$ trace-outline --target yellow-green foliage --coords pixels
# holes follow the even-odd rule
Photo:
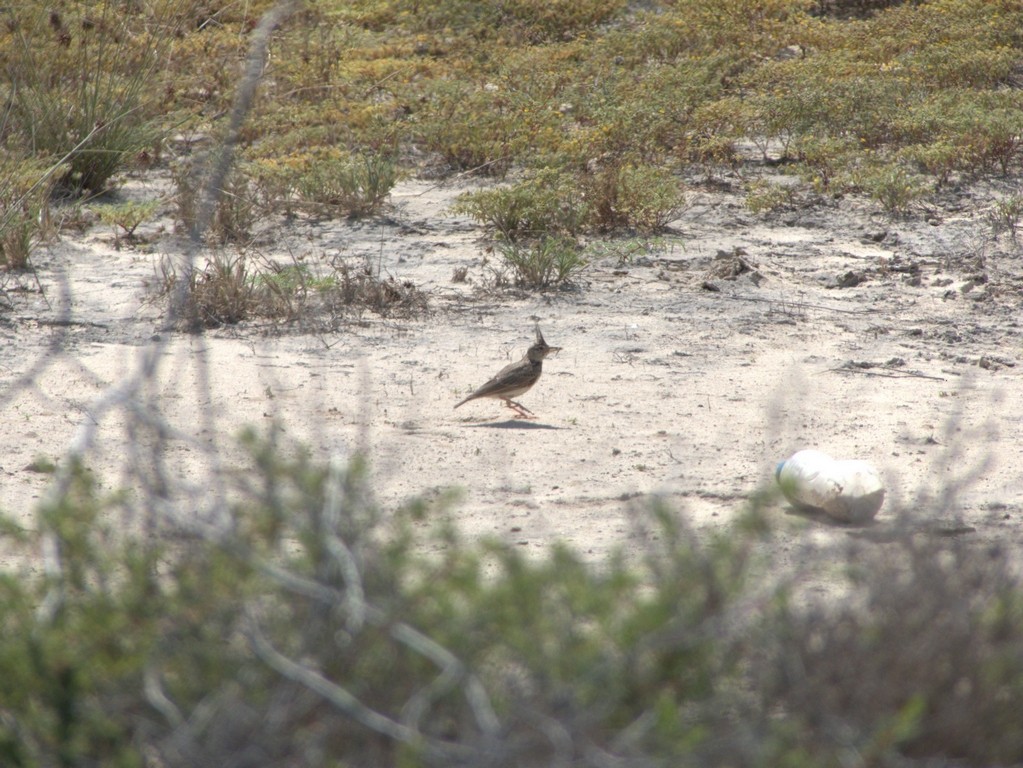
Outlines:
[[[618,0],[506,0],[500,3],[471,0],[309,0],[275,33],[257,104],[241,133],[246,157],[256,165],[327,151],[359,156],[390,156],[447,173],[475,171],[500,177],[514,169],[550,168],[570,175],[630,163],[678,172],[692,162],[709,167],[740,162],[739,145],[754,141],[764,156],[796,160],[793,170],[827,190],[838,179],[843,189],[857,189],[856,176],[863,167],[896,166],[946,182],[955,174],[1007,173],[1020,166],[1023,96],[1011,83],[1023,52],[1023,8],[1009,0],[944,0],[900,4],[855,20],[815,14],[828,5],[807,0],[681,0],[634,4]],[[0,29],[0,63],[16,77],[16,120],[3,128],[37,151],[60,155],[95,128],[112,141],[102,152],[83,147],[66,180],[74,185],[97,187],[155,135],[147,128],[187,125],[190,130],[208,131],[229,107],[251,29],[271,0],[214,8],[203,2],[136,4],[117,14],[110,3],[53,12],[37,0],[9,12],[11,23]],[[627,216],[605,217],[612,227],[635,226]],[[130,128],[130,135],[114,141],[115,126]],[[77,116],[71,129],[54,115]],[[75,98],[93,111],[71,108]]]

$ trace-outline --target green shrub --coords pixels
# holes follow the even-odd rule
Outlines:
[[[849,170],[859,158],[859,148],[856,142],[847,138],[817,137],[807,136],[798,138],[794,143],[795,154],[801,165],[799,170],[802,178],[810,184],[814,190],[820,193],[830,192],[835,193],[842,193],[848,185]]]
[[[461,194],[452,209],[456,213],[466,214],[496,231],[504,240],[512,241],[562,234],[571,235],[580,232],[587,215],[585,204],[573,176],[551,169],[543,169],[510,186]]]
[[[1007,176],[1011,165],[1023,158],[1023,100],[1015,93],[1004,94],[998,93],[979,102],[968,129],[962,136],[961,145],[971,170],[985,172],[996,170]]]
[[[492,228],[512,247],[520,241],[547,240],[551,243],[564,236],[572,236],[584,231],[653,233],[663,229],[682,209],[686,200],[679,181],[668,169],[643,164],[613,161],[605,166],[596,162],[590,170],[574,174],[551,169],[544,169],[511,186],[463,194],[453,207],[454,212],[467,214]]]
[[[882,165],[869,167],[856,171],[853,175],[856,185],[872,199],[880,204],[886,212],[894,214],[906,214],[911,205],[930,191],[924,178],[908,170],[898,162]]]
[[[334,150],[324,150],[289,155],[282,158],[257,159],[246,166],[265,209],[281,211],[290,216],[297,208],[319,215],[341,215],[357,217],[375,214],[384,206],[398,178],[398,168],[395,160],[389,155],[361,153],[351,154]]]
[[[762,180],[755,180],[746,185],[745,205],[751,212],[756,213],[774,212],[791,206],[794,201],[794,191],[791,185],[770,182]]]
[[[415,502],[385,515],[373,505],[363,463],[316,465],[304,454],[248,437],[249,458],[232,475],[232,502],[215,532],[137,506],[131,495],[104,496],[82,466],[65,466],[57,475],[63,489],[44,510],[37,533],[25,534],[23,547],[42,547],[53,555],[43,573],[0,579],[0,662],[9,684],[0,691],[0,752],[11,765],[79,764],[87,758],[114,765],[141,765],[156,758],[167,767],[231,762],[244,753],[257,753],[261,763],[325,766],[344,763],[376,765],[545,764],[564,756],[565,742],[551,742],[536,722],[556,723],[572,745],[586,743],[608,753],[696,755],[718,715],[714,698],[734,677],[733,659],[717,628],[749,565],[748,550],[724,542],[702,551],[665,508],[642,516],[654,541],[644,566],[617,558],[598,569],[563,547],[535,559],[502,544],[468,544],[447,527],[422,526],[444,508]],[[113,525],[106,516],[114,508],[140,515],[154,529],[188,537],[183,546]]]
[[[906,113],[898,124],[899,132],[909,145],[904,151],[907,157],[918,159],[923,167],[946,179],[950,168],[973,175],[999,171],[1004,175],[1023,154],[1023,121],[1020,117],[1023,100],[1012,91],[982,92],[953,90],[937,93]]]
[[[647,164],[615,161],[595,168],[583,176],[581,184],[586,203],[589,223],[596,231],[607,232],[624,230],[642,233],[653,233],[661,230],[680,213],[686,200],[679,179],[667,169]]]
[[[923,144],[914,144],[905,148],[898,153],[898,157],[906,162],[915,166],[934,178],[937,186],[941,186],[948,183],[954,172],[964,169],[964,165],[962,151],[955,141],[944,138],[939,138]]]
[[[707,166],[710,170],[717,166],[737,167],[738,162],[737,144],[742,138],[742,130],[748,119],[745,108],[736,100],[720,99],[703,104],[695,110],[691,128],[678,148],[684,162]]]
[[[293,185],[299,200],[322,209],[338,211],[346,215],[356,217],[377,213],[387,200],[397,180],[397,168],[393,158],[383,155],[340,155],[336,153],[320,153],[305,159]]]
[[[525,158],[532,150],[533,139],[549,123],[558,119],[550,110],[535,109],[528,93],[522,91],[518,84],[496,77],[480,85],[456,80],[441,80],[432,85],[419,112],[413,135],[414,140],[426,151],[437,154],[452,170],[500,177],[504,176],[517,160]]]
[[[581,249],[573,239],[553,236],[543,236],[529,244],[514,242],[499,242],[496,247],[503,259],[513,270],[516,284],[528,288],[541,290],[560,286],[568,282],[588,264]]]
[[[614,58],[601,59],[602,47],[598,43],[585,62],[576,65],[575,81],[565,78],[560,98],[566,113],[560,140],[543,158],[549,163],[557,162],[571,169],[585,169],[594,159],[627,157],[637,162],[656,164],[687,146],[692,135],[704,129],[698,122],[700,110],[721,97],[729,63],[724,56],[711,56],[705,59],[683,59],[662,63],[656,61],[639,63],[633,68],[613,66]]]

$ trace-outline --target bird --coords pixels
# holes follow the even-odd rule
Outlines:
[[[511,399],[525,393],[538,381],[542,372],[543,361],[549,354],[558,352],[563,348],[548,346],[537,324],[535,342],[527,351],[521,360],[505,367],[492,378],[455,406],[457,408],[469,401],[486,397],[500,399],[520,416],[524,418],[537,418],[533,413]]]

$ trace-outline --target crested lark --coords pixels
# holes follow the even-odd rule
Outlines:
[[[554,347],[547,345],[537,325],[535,343],[529,348],[522,359],[505,367],[494,377],[455,406],[456,408],[471,400],[487,397],[500,399],[519,415],[525,418],[535,418],[534,414],[520,404],[513,401],[512,398],[522,395],[532,387],[539,379],[542,371],[542,362],[549,353],[561,351],[561,347]]]

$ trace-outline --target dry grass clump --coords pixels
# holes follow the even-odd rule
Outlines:
[[[178,266],[168,257],[160,262],[160,273],[154,287],[154,298],[170,299],[171,315],[175,324],[190,330],[218,327],[225,324],[235,324],[253,317],[259,305],[259,299],[253,277],[244,255],[220,253],[211,258],[200,268]]]
[[[232,168],[218,190],[209,190],[210,178],[215,163],[213,156],[199,155],[173,169],[176,189],[175,201],[176,205],[175,216],[178,225],[186,232],[193,234],[202,221],[206,225],[201,237],[207,242],[213,244],[247,244],[252,235],[253,229],[265,209],[261,207],[249,176],[238,167]],[[211,206],[208,213],[203,211],[203,206]]]
[[[176,324],[191,331],[257,319],[301,326],[337,327],[343,320],[369,311],[384,317],[407,318],[419,317],[428,311],[428,296],[412,282],[398,280],[392,276],[382,278],[367,264],[354,266],[340,256],[329,260],[326,270],[315,271],[303,262],[283,264],[240,253],[217,253],[207,260],[201,268],[184,271],[168,258],[162,260],[153,292],[154,299],[170,299]]]
[[[384,317],[409,318],[420,317],[428,311],[428,295],[410,281],[401,281],[392,276],[383,277],[369,264],[352,264],[340,257],[331,261],[332,284],[323,292],[322,298],[328,314],[336,321],[353,315],[358,316],[368,310]]]

